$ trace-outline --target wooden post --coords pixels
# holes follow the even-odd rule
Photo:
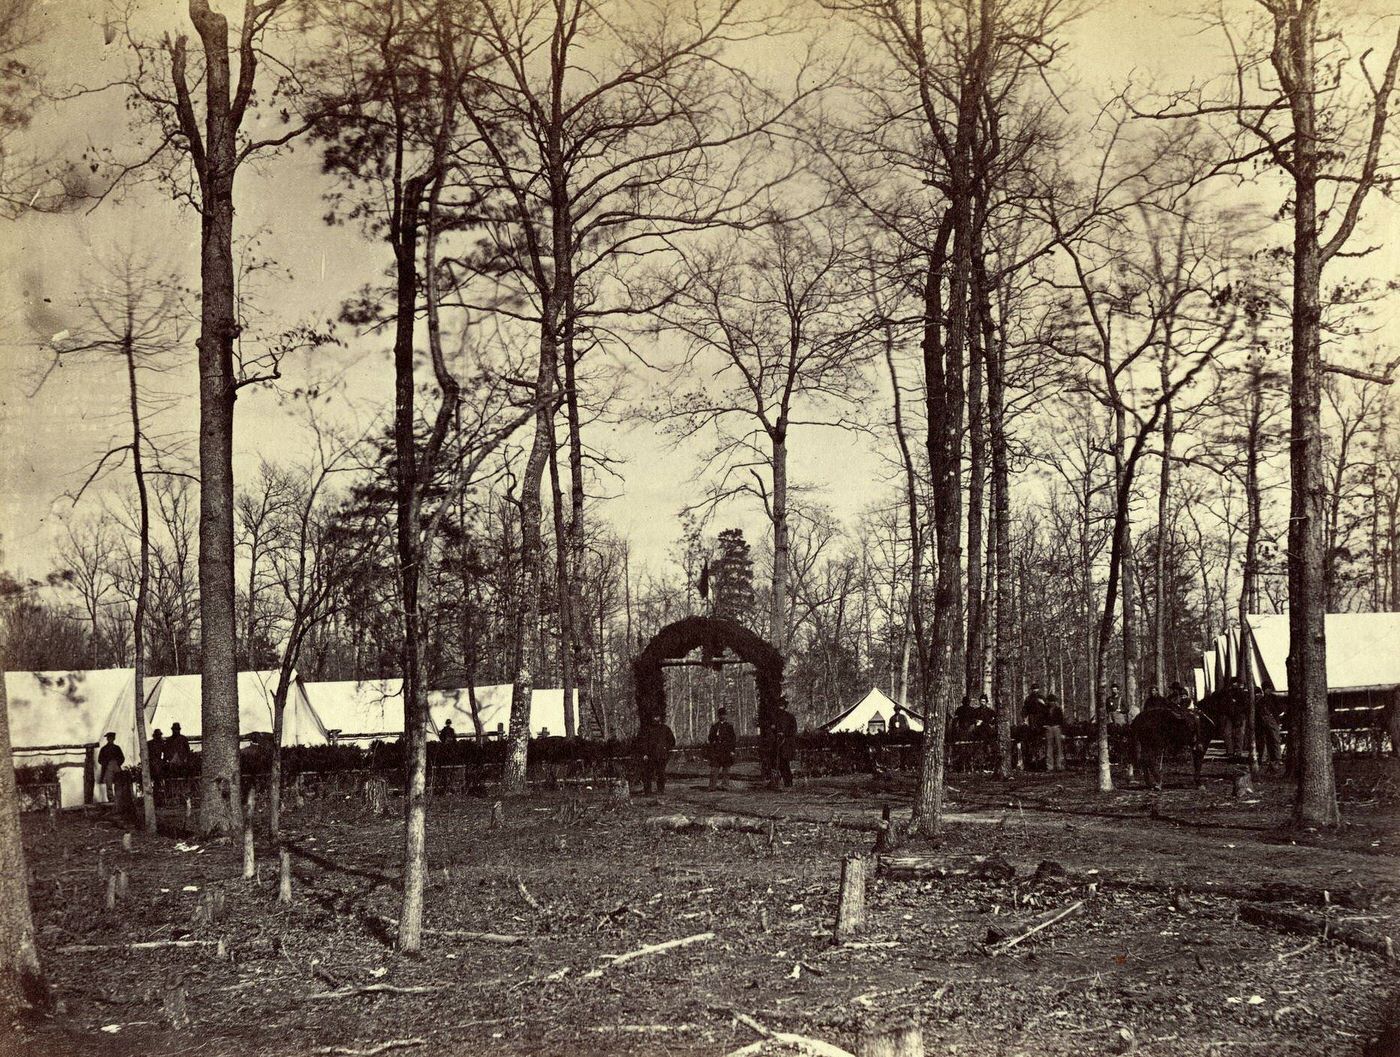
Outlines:
[[[915,1022],[904,1022],[896,1024],[861,1025],[857,1035],[856,1057],[924,1057],[925,1052],[921,1026]]]
[[[280,851],[280,875],[279,894],[278,898],[280,903],[290,905],[292,901],[292,871],[290,851],[283,847]]]
[[[505,824],[505,816],[502,801],[494,801],[491,807],[488,829],[495,830],[504,828]]]
[[[96,755],[96,745],[90,745],[85,748],[83,768],[83,801],[85,805],[92,805],[95,801],[96,767],[95,759]]]
[[[850,855],[843,860],[837,921],[835,931],[835,940],[839,943],[848,940],[863,928],[865,920],[865,898],[869,861],[862,855]]]
[[[128,893],[129,885],[129,877],[128,872],[124,869],[118,869],[115,874],[117,885],[117,893],[118,897],[124,899]]]
[[[106,860],[106,848],[101,848],[98,853],[97,871],[100,880],[106,880],[108,876],[109,872]]]
[[[253,880],[256,875],[256,866],[254,840],[251,818],[245,818],[245,823],[243,831],[243,880]]]
[[[123,849],[128,852],[133,851],[133,835],[129,832],[123,833],[122,842]]]
[[[775,820],[770,819],[767,824],[766,830],[767,844],[767,851],[770,856],[776,854],[777,837]]]
[[[108,911],[114,911],[116,906],[118,886],[118,881],[116,873],[112,873],[108,878],[106,892],[106,907]]]
[[[886,803],[882,808],[881,822],[877,831],[874,849],[875,854],[880,854],[890,850],[891,807]]]

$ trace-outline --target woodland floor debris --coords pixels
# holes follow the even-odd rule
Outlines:
[[[1169,782],[1154,820],[1142,789],[1095,795],[1082,774],[1020,776],[1008,783],[958,774],[949,827],[939,847],[912,842],[890,853],[922,862],[905,880],[872,871],[859,940],[833,946],[841,860],[871,851],[887,803],[896,822],[907,815],[908,785],[876,795],[862,778],[813,780],[795,791],[707,793],[704,780],[675,783],[663,799],[539,793],[500,830],[488,830],[491,799],[435,799],[430,810],[425,951],[413,958],[393,951],[402,829],[393,792],[388,816],[375,816],[362,800],[311,799],[283,820],[296,868],[295,902],[279,903],[277,887],[243,883],[241,842],[205,845],[201,855],[182,854],[184,806],[162,819],[167,831],[123,849],[120,830],[99,813],[24,818],[42,956],[62,1012],[21,1029],[13,1050],[21,1057],[253,1057],[321,1053],[467,1057],[722,1056],[760,1043],[734,1010],[771,1030],[851,1053],[873,1017],[920,1022],[928,1053],[1071,1055],[1114,1051],[1130,1037],[1135,1054],[1362,1054],[1400,990],[1400,967],[1343,941],[1337,928],[1400,936],[1400,827],[1392,800],[1343,805],[1347,828],[1304,839],[1281,828],[1293,790],[1269,775],[1254,782],[1261,803],[1246,807],[1232,795],[1233,773],[1208,767],[1204,792]],[[652,827],[648,819],[673,815],[778,818],[783,839],[770,849],[742,829]],[[56,883],[101,848],[109,871],[127,870],[128,891],[115,914],[105,912],[105,885]],[[1248,920],[1242,903],[1299,915],[1300,934]],[[631,960],[614,972],[602,952],[635,952],[710,933],[713,937]],[[1383,771],[1400,777],[1395,761],[1338,761],[1342,776]],[[991,929],[1022,941],[990,958],[986,942]],[[1029,935],[1025,931],[1079,901],[1083,909]],[[171,1013],[171,988],[183,990],[183,1005]],[[278,851],[259,833],[260,855]],[[1325,917],[1328,935],[1306,931]]]

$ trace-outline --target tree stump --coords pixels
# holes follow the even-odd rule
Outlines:
[[[187,828],[191,826],[193,821],[193,810],[192,797],[187,795],[185,798],[185,819]]]
[[[245,823],[243,831],[243,880],[252,880],[256,879],[256,862],[253,830],[250,818],[245,818]]]
[[[388,791],[386,779],[376,777],[368,780],[365,789],[365,797],[368,808],[371,814],[376,817],[382,817],[388,813]]]
[[[123,834],[122,841],[122,846],[124,851],[129,852],[133,851],[134,842],[132,834],[129,832]]]
[[[1253,795],[1254,791],[1250,774],[1246,772],[1235,777],[1233,781],[1233,794],[1236,799],[1241,799]]]
[[[611,792],[611,799],[617,805],[627,805],[630,801],[630,786],[627,778],[618,778],[613,781]]]
[[[491,806],[488,829],[493,830],[503,829],[505,825],[505,815],[502,801],[494,801]]]
[[[900,1022],[891,1024],[861,1025],[857,1035],[856,1057],[924,1057],[925,1052],[921,1026],[913,1022]]]
[[[190,1026],[191,1020],[188,1008],[187,994],[184,986],[176,985],[165,990],[163,1005],[165,1014],[173,1029],[182,1030]]]
[[[114,875],[117,883],[117,894],[118,898],[123,899],[127,896],[129,888],[129,877],[128,872],[124,869],[118,869]]]
[[[107,911],[114,911],[116,906],[117,900],[118,881],[116,873],[111,873],[108,878],[106,890],[105,903]]]
[[[869,862],[864,856],[852,855],[844,858],[842,866],[838,912],[835,930],[835,940],[839,943],[850,939],[863,928],[865,921],[865,907],[866,883],[869,870]]]
[[[106,848],[98,850],[97,869],[98,879],[104,881],[108,878],[109,872],[106,860]]]
[[[767,824],[766,840],[767,844],[767,852],[771,856],[776,854],[777,846],[777,839],[776,822],[770,819]]]
[[[278,901],[289,906],[292,902],[292,875],[291,856],[289,851],[283,847],[280,851],[280,877]]]

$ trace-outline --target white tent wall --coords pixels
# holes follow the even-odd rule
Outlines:
[[[1204,669],[1200,667],[1195,667],[1192,672],[1192,682],[1195,698],[1198,702],[1204,699],[1207,693],[1206,684],[1206,677]]]
[[[122,749],[128,765],[138,764],[140,756],[135,731],[134,694],[134,668],[40,672],[8,672],[4,674],[14,764],[18,766],[53,764],[59,768],[61,806],[70,806],[83,804],[83,767],[86,753],[80,746],[102,742],[106,732],[116,732],[116,744]],[[76,746],[68,750],[35,752],[53,746]],[[99,783],[94,793],[100,801],[106,797]]]
[[[431,720],[438,730],[450,720],[458,737],[474,737],[476,733],[468,690],[462,688],[428,692],[428,703]],[[532,737],[561,736],[566,732],[563,688],[535,688],[531,695],[529,730]],[[489,737],[501,735],[509,730],[511,701],[513,689],[511,683],[474,687],[483,733]],[[574,720],[574,729],[578,731],[578,695],[575,689],[571,703]]]
[[[1394,688],[1400,685],[1400,613],[1347,613],[1326,615],[1327,666],[1328,688],[1333,691]],[[1252,614],[1247,617],[1258,670],[1256,677],[1260,685],[1280,693],[1287,693],[1288,685],[1286,662],[1290,648],[1288,614]]]
[[[310,707],[328,738],[334,730],[337,744],[367,746],[375,741],[391,741],[400,736],[404,728],[402,679],[378,680],[350,680],[303,683],[303,689]],[[430,715],[427,728],[431,734],[436,729]]]
[[[185,737],[196,738],[202,735],[201,677],[197,675],[160,677],[148,696],[147,721],[148,734],[159,729],[168,737],[174,723],[179,723]],[[242,736],[257,732],[271,733],[273,726],[273,700],[278,678],[278,671],[246,671],[238,673],[239,729]],[[294,674],[289,688],[284,716],[283,745],[323,745],[327,740],[325,730],[308,700],[303,683]]]
[[[901,712],[907,720],[910,732],[919,733],[924,729],[923,720],[910,710],[901,707],[877,688],[873,688],[865,697],[825,723],[818,729],[827,733],[868,733],[872,719],[883,723],[885,731],[896,712]]]

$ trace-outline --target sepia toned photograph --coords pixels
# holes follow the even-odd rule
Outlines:
[[[0,1057],[1400,1057],[1400,9],[1393,0],[0,0]]]

